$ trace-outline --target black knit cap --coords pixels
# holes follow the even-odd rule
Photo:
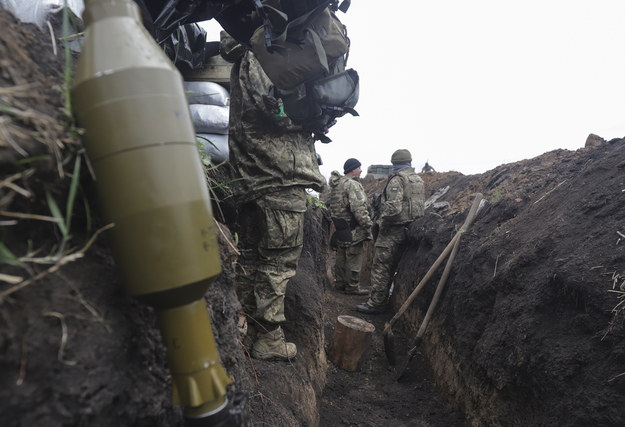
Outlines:
[[[357,159],[353,158],[348,158],[344,164],[344,174],[346,174],[356,169],[361,166],[361,164]]]

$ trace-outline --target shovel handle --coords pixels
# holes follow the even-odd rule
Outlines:
[[[386,324],[383,333],[384,336],[389,332],[391,328],[407,309],[423,288],[454,247],[456,243],[472,222],[476,216],[479,205],[483,197],[481,193],[477,193],[471,208],[463,226],[458,231],[419,283],[411,293],[394,316]]]
[[[422,336],[437,305],[451,270],[452,265],[458,251],[460,244],[460,238],[458,238],[455,243],[444,270],[442,274],[429,307],[423,320],[417,335],[418,339]],[[473,204],[465,222],[460,230],[467,230],[473,221],[477,214],[482,197],[482,195],[478,193],[475,198]]]

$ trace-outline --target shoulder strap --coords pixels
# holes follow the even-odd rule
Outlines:
[[[283,12],[271,6],[262,3],[261,0],[252,0],[259,16],[263,22],[265,45],[270,52],[273,48],[274,41],[282,41],[286,39],[286,31],[288,24],[288,16]],[[277,30],[278,35],[274,38],[274,29]]]
[[[334,11],[339,10],[346,14],[352,0],[344,0],[339,4],[339,0],[328,0],[320,2],[319,5],[307,12],[291,20],[286,13],[272,6],[265,4],[260,0],[252,0],[259,16],[262,19],[265,32],[265,44],[268,49],[274,48],[275,42],[284,42],[288,36],[288,30],[302,26],[306,21],[319,14],[327,7]],[[323,52],[318,35],[316,35],[315,46],[319,45]],[[272,36],[275,31],[277,36]]]

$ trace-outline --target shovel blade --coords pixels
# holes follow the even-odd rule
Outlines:
[[[396,369],[396,381],[401,381],[406,375],[410,364],[417,352],[421,339],[417,338],[414,346],[409,351],[406,357],[402,359],[402,360],[399,364]]]
[[[414,356],[409,353],[399,364],[398,366],[397,366],[395,379],[399,382],[400,381],[405,377],[407,373],[408,367]]]

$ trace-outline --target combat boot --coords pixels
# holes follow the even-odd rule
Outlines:
[[[360,288],[357,284],[356,286],[352,287],[350,286],[346,286],[343,292],[348,295],[355,295],[360,296],[369,295],[369,290]]]
[[[257,359],[265,360],[274,359],[283,360],[287,361],[295,357],[297,353],[296,344],[287,342],[285,338],[284,333],[281,327],[278,327],[274,330],[263,334],[259,334],[252,348],[252,356]]]
[[[386,305],[374,306],[371,305],[367,302],[366,302],[356,306],[356,311],[366,314],[381,314],[386,312],[388,308]]]
[[[334,288],[335,290],[340,292],[344,292],[346,287],[345,284],[346,283],[340,283],[335,281],[334,284]]]

